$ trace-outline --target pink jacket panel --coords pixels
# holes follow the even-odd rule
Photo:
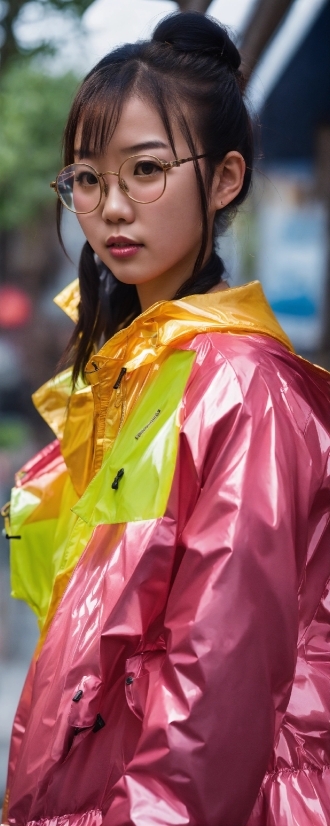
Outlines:
[[[100,817],[106,826],[267,826],[323,826],[330,821],[329,774],[330,757],[329,690],[329,599],[327,585],[330,574],[329,539],[329,380],[266,337],[216,334],[198,336],[186,346],[197,351],[196,363],[183,400],[185,413],[174,480],[166,514],[159,520],[97,527],[74,573],[50,629],[36,668],[30,711],[11,786],[9,821],[14,826],[30,822],[66,826],[98,826]]]

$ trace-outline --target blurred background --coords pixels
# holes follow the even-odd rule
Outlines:
[[[256,126],[256,171],[253,192],[226,236],[218,241],[231,285],[259,278],[273,308],[299,353],[330,369],[329,303],[330,143],[330,0],[183,0],[179,3],[165,0],[0,0],[0,505],[8,500],[14,473],[38,449],[54,437],[33,409],[30,394],[53,374],[72,328],[69,320],[53,303],[52,298],[75,277],[82,239],[75,216],[65,215],[64,238],[69,258],[64,255],[56,238],[54,193],[48,188],[61,166],[61,136],[70,104],[80,79],[107,51],[119,44],[149,36],[156,23],[170,11],[192,9],[207,12],[228,26],[243,55],[243,67],[248,82],[247,98]],[[37,634],[35,619],[25,604],[10,599],[8,541],[2,536],[0,542],[0,803],[4,792],[8,742],[13,715]]]

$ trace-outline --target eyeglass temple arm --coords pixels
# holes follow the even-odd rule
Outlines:
[[[187,158],[183,159],[176,159],[175,161],[169,162],[165,165],[165,170],[171,169],[171,168],[180,166],[180,165],[190,161],[197,160],[206,157],[206,153],[195,156],[191,156]]]

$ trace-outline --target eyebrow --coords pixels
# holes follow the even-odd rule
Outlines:
[[[140,143],[127,147],[121,151],[128,152],[138,152],[142,151],[146,149],[156,149],[163,148],[167,149],[170,148],[169,145],[159,140],[149,141]]]
[[[149,141],[143,142],[126,147],[122,149],[122,153],[130,153],[134,154],[145,150],[164,149],[168,149],[171,147],[162,141],[158,140]],[[88,150],[83,151],[78,147],[74,149],[74,154],[80,158],[90,158],[94,156],[94,153]]]

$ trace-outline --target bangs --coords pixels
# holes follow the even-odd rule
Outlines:
[[[121,110],[124,102],[122,96],[119,99],[117,95],[112,92],[110,99],[104,100],[104,95],[94,96],[83,108],[83,112],[77,122],[74,144],[72,148],[72,156],[69,162],[73,162],[73,155],[77,154],[79,159],[96,155],[97,156],[104,153],[113,135],[120,118]]]
[[[63,145],[65,166],[74,162],[75,149],[82,158],[101,154],[107,149],[120,118],[123,106],[131,93],[135,78],[134,65],[130,64],[122,67],[112,66],[110,72],[108,67],[102,67],[91,77],[86,80],[78,93],[71,110],[64,136]],[[77,134],[79,138],[79,146],[77,146]]]
[[[123,107],[128,99],[134,94],[138,96],[157,111],[164,126],[174,157],[177,157],[173,133],[173,122],[177,123],[182,132],[186,134],[186,129],[183,125],[182,111],[177,103],[172,84],[140,62],[134,60],[123,65],[117,64],[102,66],[90,77],[85,80],[76,97],[71,110],[64,135],[63,148],[64,164],[68,165],[74,162],[75,149],[80,158],[103,154],[107,149],[120,119]],[[79,136],[79,144],[77,147],[77,136]]]

